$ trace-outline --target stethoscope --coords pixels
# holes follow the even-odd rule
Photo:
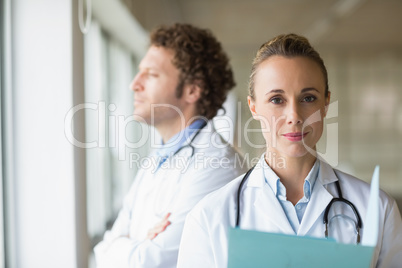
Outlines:
[[[174,156],[176,155],[184,149],[186,148],[190,148],[192,151],[190,155],[190,157],[193,157],[194,155],[195,149],[193,145],[192,144],[195,139],[201,131],[207,124],[207,121],[204,121],[203,123],[195,133],[190,141],[185,145],[181,147],[171,155]]]
[[[177,150],[170,156],[168,157],[172,157],[176,155],[184,149],[186,148],[190,148],[191,150],[191,154],[189,155],[189,159],[190,158],[194,156],[195,149],[193,145],[192,144],[203,128],[207,125],[207,121],[204,121],[203,123],[195,133],[192,137],[190,141],[185,145],[181,147]],[[164,216],[164,213],[157,212],[157,211],[154,206],[154,211],[156,216],[157,215],[161,217]],[[174,198],[173,199],[166,203],[166,208],[171,206],[172,203]],[[172,196],[175,197],[179,190],[180,189],[176,189],[176,193]],[[161,209],[165,212],[166,209]],[[159,193],[158,196],[161,196]]]
[[[195,139],[201,131],[207,124],[207,121],[204,121],[202,125],[200,126],[192,137],[190,141],[185,145],[176,150],[175,152],[170,154],[165,158],[163,162],[169,158],[170,157],[176,156],[179,153],[184,149],[189,148],[191,149],[191,153],[189,156],[190,158],[194,156],[195,149],[193,145],[192,144]]]
[[[324,212],[323,222],[325,226],[325,237],[328,238],[328,215],[331,208],[334,203],[338,202],[342,202],[346,204],[352,209],[355,216],[357,220],[356,226],[357,235],[357,239],[356,243],[359,244],[360,242],[360,231],[362,227],[362,223],[361,218],[358,211],[354,205],[353,203],[352,203],[348,200],[344,198],[343,197],[339,182],[339,177],[338,179],[335,183],[339,197],[337,198],[334,197],[327,206]],[[236,223],[235,227],[239,229],[240,219],[240,205],[241,191],[245,182],[246,182],[254,167],[252,167],[243,177],[238,189],[237,194],[237,208]]]

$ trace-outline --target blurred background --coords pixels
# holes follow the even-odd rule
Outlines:
[[[305,35],[320,53],[327,66],[332,97],[329,113],[325,122],[325,132],[319,144],[319,152],[331,165],[369,182],[375,165],[380,164],[381,188],[395,198],[402,208],[402,55],[402,0],[104,0],[0,0],[1,24],[0,40],[1,132],[0,267],[94,267],[91,255],[92,249],[113,222],[138,169],[139,159],[148,153],[153,141],[159,139],[154,130],[131,120],[133,95],[128,87],[147,48],[149,32],[158,25],[182,22],[210,29],[221,42],[230,58],[237,84],[225,104],[227,113],[214,120],[218,130],[246,157],[248,164],[262,153],[264,145],[258,123],[252,120],[247,105],[247,85],[252,59],[261,44],[278,34],[292,32]]]

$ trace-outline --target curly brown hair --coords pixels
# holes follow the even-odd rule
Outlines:
[[[173,50],[174,54],[173,65],[180,70],[180,78],[178,86],[176,90],[176,95],[179,99],[182,95],[184,85],[195,83],[201,88],[201,96],[197,103],[197,108],[199,115],[206,117],[208,119],[212,119],[217,113],[226,99],[228,91],[235,86],[233,74],[228,57],[223,50],[221,45],[209,30],[205,29],[201,29],[188,24],[181,24],[177,23],[171,26],[160,26],[151,33],[151,45],[162,47]]]

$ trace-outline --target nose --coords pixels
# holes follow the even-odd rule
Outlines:
[[[301,115],[301,108],[298,102],[294,101],[296,102],[289,103],[289,105],[286,112],[286,116],[287,124],[292,125],[303,124],[303,119]]]
[[[130,89],[134,91],[134,92],[141,91],[144,89],[143,84],[143,78],[142,80],[143,75],[141,71],[137,73],[137,74],[132,81],[130,85]]]

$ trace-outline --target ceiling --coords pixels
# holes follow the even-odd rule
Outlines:
[[[313,44],[320,47],[350,49],[402,49],[402,0],[396,0],[244,0],[122,0],[136,18],[145,29],[149,30],[161,24],[169,24],[175,22],[191,23],[198,26],[211,29],[227,50],[255,50],[264,42],[278,34],[293,32],[302,34],[309,38]]]

